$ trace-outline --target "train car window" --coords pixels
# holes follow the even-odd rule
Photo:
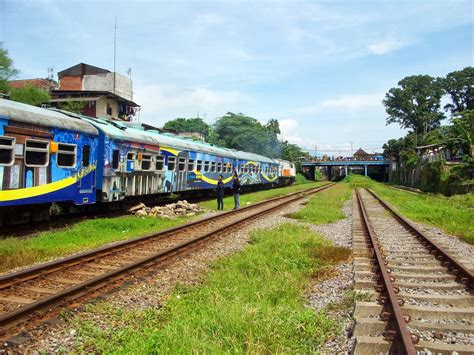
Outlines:
[[[49,161],[49,142],[36,140],[26,139],[25,142],[25,165],[29,167],[44,167],[48,165]]]
[[[69,168],[75,167],[76,163],[76,155],[77,145],[73,144],[58,143],[57,160],[57,165],[58,167]]]
[[[194,159],[189,159],[188,162],[188,168],[187,168],[189,172],[192,172],[194,169]]]
[[[151,160],[152,156],[148,154],[143,154],[141,164],[142,170],[151,170]]]
[[[156,158],[156,165],[155,167],[157,171],[160,171],[164,170],[164,156],[161,155],[157,155]]]
[[[6,137],[1,135],[0,140],[0,165],[12,165],[14,161],[14,156],[15,138]]]
[[[113,150],[112,153],[112,169],[117,170],[119,169],[119,159],[120,155],[119,154],[119,150]]]
[[[209,163],[209,161],[205,161],[204,164],[204,172],[209,172],[210,161]]]
[[[202,160],[197,160],[196,166],[196,170],[199,172],[201,172],[202,168]]]
[[[181,171],[185,171],[186,167],[186,158],[179,158],[178,169],[178,171],[183,172]]]
[[[134,153],[128,153],[127,156],[127,160],[134,160]]]
[[[88,167],[90,163],[90,145],[83,145],[82,154],[82,166],[84,167]]]
[[[211,172],[216,172],[216,162],[211,162]]]
[[[222,163],[218,163],[217,166],[217,172],[220,173],[222,172]]]
[[[168,159],[168,171],[174,171],[176,167],[176,157],[169,156]]]
[[[228,166],[226,165],[228,164],[224,164],[223,167],[222,173],[223,171],[223,173],[227,173]]]

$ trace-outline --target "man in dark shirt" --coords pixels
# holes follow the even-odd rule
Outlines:
[[[239,195],[241,186],[238,175],[236,174],[235,173],[233,180],[233,185],[232,185],[234,196],[234,202],[235,204],[234,209],[239,209],[240,207],[240,197]]]
[[[216,187],[217,193],[217,198],[218,210],[223,210],[224,206],[223,204],[224,190],[223,176],[221,175],[220,174],[218,178],[217,189]]]

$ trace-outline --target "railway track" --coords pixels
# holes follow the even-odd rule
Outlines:
[[[157,233],[118,243],[16,272],[0,277],[0,341],[3,342],[33,325],[54,317],[60,311],[80,304],[84,301],[105,293],[131,279],[138,273],[152,269],[174,256],[196,247],[214,237],[227,234],[247,223],[251,223],[291,203],[334,185],[328,184],[321,187],[313,188],[260,202],[241,209],[222,213],[216,216],[203,219]]]
[[[387,353],[410,354],[474,354],[474,309],[472,260],[463,260],[457,256],[456,252],[436,241],[431,240],[410,222],[401,216],[370,190],[358,190],[354,199],[353,220],[353,235],[355,288],[358,292],[365,293],[369,301],[356,303],[354,336],[356,337],[355,354],[374,354]]]

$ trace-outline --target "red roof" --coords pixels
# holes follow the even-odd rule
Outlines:
[[[9,81],[9,85],[14,88],[20,88],[26,85],[30,85],[34,87],[48,91],[54,88],[55,86],[56,85],[52,82],[46,79],[38,78],[33,79],[15,80]]]

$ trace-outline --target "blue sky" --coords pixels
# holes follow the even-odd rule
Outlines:
[[[24,1],[0,0],[0,38],[21,73],[18,78],[45,77],[48,67],[53,67],[56,72],[81,62],[113,70],[114,19],[117,15],[117,71],[125,75],[128,68],[132,68],[135,101],[142,106],[140,121],[160,125],[172,118],[202,116],[210,123],[228,111],[241,112],[264,121],[274,117],[280,121],[283,138],[309,149],[344,151],[353,142],[353,147],[378,148],[388,139],[401,137],[405,133],[395,125],[385,126],[386,113],[381,102],[386,92],[405,76],[419,74],[438,76],[473,65],[473,1],[248,1],[54,1],[42,0]]]

